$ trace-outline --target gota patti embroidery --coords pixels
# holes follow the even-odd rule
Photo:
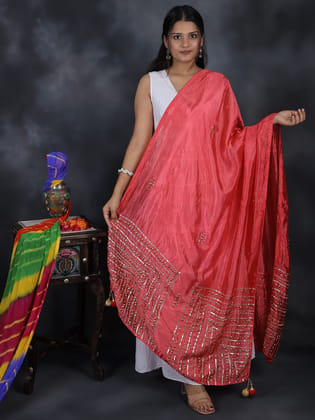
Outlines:
[[[202,232],[199,236],[197,244],[199,245],[197,246],[201,246],[201,244],[205,241],[206,237],[206,232]]]
[[[252,346],[252,328],[254,319],[255,299],[255,288],[246,288],[237,290],[231,295],[225,295],[218,290],[197,286],[193,290],[180,315],[169,346],[166,352],[165,360],[181,374],[192,379],[207,383],[224,385],[233,382],[241,382],[247,379],[250,365]],[[108,249],[108,262],[111,272],[111,282],[114,289],[121,318],[138,337],[146,342],[152,350],[160,354],[158,343],[154,341],[154,331],[159,321],[163,306],[180,274],[176,269],[149,240],[133,222],[123,215],[112,225]],[[173,299],[172,308],[177,306],[181,297],[178,293]],[[117,282],[117,277],[125,280]]]
[[[157,179],[153,178],[148,182],[146,189],[149,190],[151,190],[154,186],[156,182],[156,180]]]
[[[224,385],[232,382],[241,382],[247,379],[250,366],[250,357],[252,350],[252,331],[255,303],[254,288],[237,289],[233,295],[225,295],[219,291],[209,288],[195,287],[184,309],[181,314],[170,345],[167,351],[167,361],[183,375],[189,377],[193,380],[197,379],[203,383],[208,383]]]
[[[153,339],[153,334],[160,317],[162,307],[175,281],[180,274],[172,265],[131,220],[121,215],[117,221],[113,223],[108,245],[108,262],[111,272],[111,284],[115,292],[117,305],[121,310],[121,317],[137,336],[138,338],[146,340],[152,351],[156,350],[157,346]],[[123,278],[123,282],[116,280]]]
[[[259,273],[257,277],[256,292],[256,301],[257,307],[269,307],[269,312],[263,314],[264,319],[258,319],[264,325],[263,342],[259,342],[259,337],[254,339],[260,344],[261,349],[266,356],[272,358],[277,353],[280,343],[281,333],[284,325],[287,303],[289,280],[289,273],[281,268],[274,267],[272,281],[268,282],[268,276],[264,273]],[[270,291],[266,286],[271,283],[270,289],[272,289],[272,296],[270,296]]]

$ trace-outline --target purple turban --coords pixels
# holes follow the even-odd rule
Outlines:
[[[51,152],[46,155],[48,171],[48,177],[43,188],[43,192],[47,190],[53,186],[61,182],[65,177],[67,173],[68,159],[67,155],[61,152]]]

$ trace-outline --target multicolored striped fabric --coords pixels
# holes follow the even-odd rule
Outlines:
[[[38,321],[58,252],[60,243],[60,225],[58,219],[48,219],[38,224],[20,230],[16,236],[13,248],[9,272],[3,296],[0,305],[0,402],[4,397],[22,364],[30,344]]]

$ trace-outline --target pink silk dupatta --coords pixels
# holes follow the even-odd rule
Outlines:
[[[288,242],[287,237],[288,210],[279,127],[273,127],[273,114],[253,126],[244,127],[238,106],[228,80],[221,74],[202,69],[195,75],[178,94],[166,110],[150,142],[120,205],[118,218],[109,230],[108,263],[112,287],[121,319],[134,334],[181,374],[199,383],[221,385],[242,382],[249,377],[253,337],[257,348],[270,360],[275,357],[279,344],[286,306],[289,266]]]

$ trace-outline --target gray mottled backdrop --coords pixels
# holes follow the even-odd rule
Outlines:
[[[159,46],[162,21],[166,12],[178,2],[173,1],[123,0],[0,0],[0,172],[1,185],[0,222],[1,251],[0,260],[2,289],[6,278],[12,241],[11,226],[16,220],[47,217],[40,192],[46,177],[45,155],[50,151],[64,151],[70,158],[69,174],[66,180],[72,191],[73,214],[82,213],[102,224],[101,208],[111,192],[122,157],[133,128],[133,97],[137,83]],[[308,112],[308,121],[302,126],[282,130],[291,214],[292,281],[290,290],[289,311],[285,336],[290,345],[315,345],[312,330],[315,297],[313,252],[315,203],[314,192],[314,157],[313,120],[314,98],[315,28],[313,23],[314,3],[310,0],[267,0],[263,1],[243,0],[201,0],[190,2],[204,15],[210,69],[222,72],[229,78],[234,89],[246,124],[253,124],[269,113],[288,108],[305,107]]]

